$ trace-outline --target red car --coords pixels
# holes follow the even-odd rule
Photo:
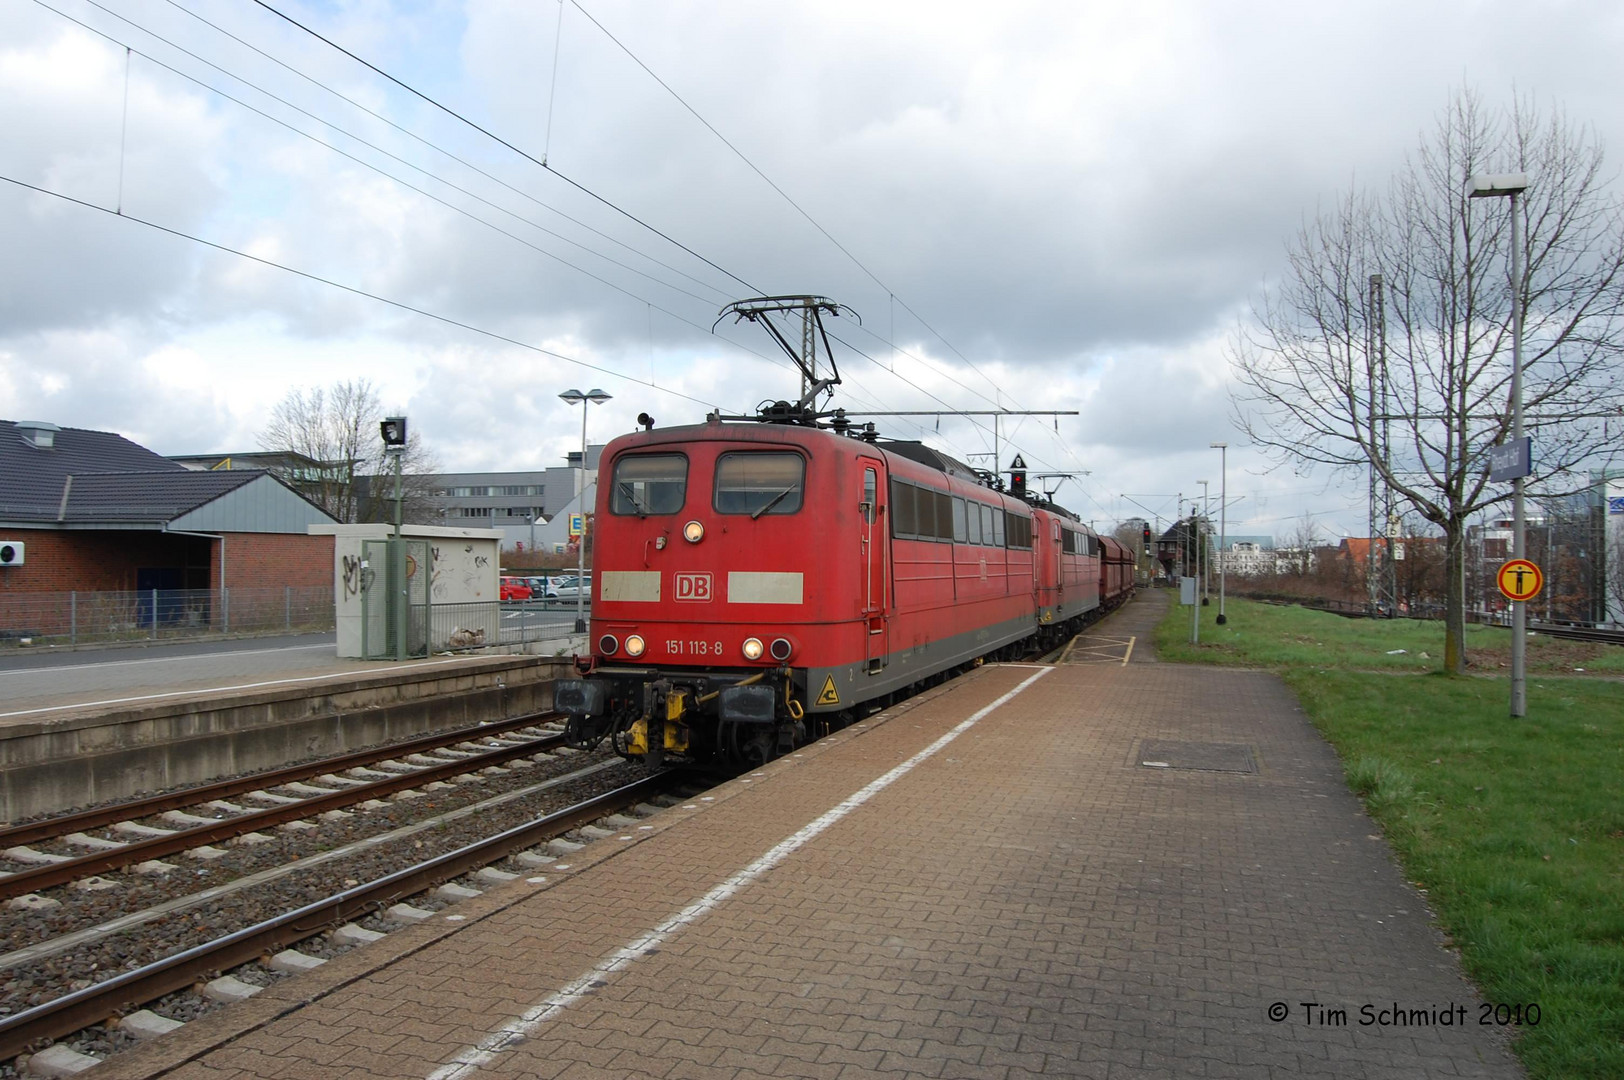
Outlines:
[[[501,577],[499,587],[499,601],[525,601],[531,599],[532,591],[527,582],[522,578],[510,577]]]

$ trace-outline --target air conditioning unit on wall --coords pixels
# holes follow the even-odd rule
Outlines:
[[[7,566],[20,565],[24,563],[25,544],[21,541],[0,540],[0,567]]]

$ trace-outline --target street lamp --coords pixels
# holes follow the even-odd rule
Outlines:
[[[1220,611],[1216,620],[1217,625],[1224,625],[1227,621],[1225,610],[1225,592],[1227,552],[1227,442],[1213,442],[1209,447],[1221,449],[1221,491],[1220,495],[1221,533],[1219,554],[1220,582]]]
[[[583,394],[580,390],[570,389],[558,396],[572,405],[579,404],[583,407],[581,446],[581,475],[578,493],[578,505],[583,527],[578,542],[579,572],[577,580],[577,618],[574,629],[576,633],[585,633],[587,629],[584,611],[585,593],[585,571],[586,510],[584,501],[587,458],[587,404],[601,404],[611,399],[611,395],[600,389],[595,388]]]
[[[1519,196],[1529,186],[1526,173],[1507,174],[1477,174],[1470,179],[1468,194],[1470,198],[1509,197],[1511,220],[1511,247],[1510,270],[1512,293],[1512,441],[1521,447],[1523,436],[1522,401],[1522,336],[1523,322],[1520,213]],[[1518,718],[1526,716],[1526,609],[1523,601],[1512,601],[1511,691],[1510,716]],[[1525,559],[1524,483],[1527,469],[1531,469],[1531,451],[1524,461],[1524,467],[1513,480],[1513,559]]]

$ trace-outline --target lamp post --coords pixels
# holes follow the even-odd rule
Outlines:
[[[582,532],[578,539],[577,618],[574,629],[576,633],[586,633],[587,625],[584,612],[585,602],[585,572],[586,510],[584,501],[587,460],[587,403],[600,404],[611,399],[611,395],[600,389],[595,388],[583,394],[580,390],[572,389],[558,395],[561,399],[573,405],[578,404],[582,405],[581,476],[577,499],[582,521]]]
[[[1525,173],[1473,175],[1469,184],[1469,198],[1509,197],[1510,203],[1511,227],[1510,273],[1512,294],[1512,441],[1520,446],[1523,438],[1522,397],[1522,337],[1523,323],[1520,209],[1520,194],[1528,187],[1528,177]],[[1518,718],[1526,716],[1526,607],[1523,601],[1512,601],[1511,687],[1510,716]],[[1525,529],[1524,488],[1526,472],[1520,470],[1513,480],[1513,559],[1525,558]],[[1525,464],[1531,470],[1531,451]]]
[[[1221,449],[1221,488],[1220,497],[1221,531],[1219,554],[1220,584],[1220,611],[1216,619],[1218,626],[1228,623],[1225,609],[1227,545],[1227,443],[1213,442],[1209,447]]]

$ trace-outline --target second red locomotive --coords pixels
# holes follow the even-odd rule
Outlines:
[[[661,762],[667,755],[746,766],[761,763],[965,665],[1050,647],[1128,597],[1133,583],[1132,554],[1114,540],[1098,536],[1064,510],[995,490],[970,468],[917,442],[880,442],[836,424],[725,422],[714,415],[705,424],[636,433],[612,440],[601,457],[596,510],[591,655],[577,660],[583,677],[557,683],[554,704],[569,715],[568,736],[580,747],[610,739],[621,753]]]

